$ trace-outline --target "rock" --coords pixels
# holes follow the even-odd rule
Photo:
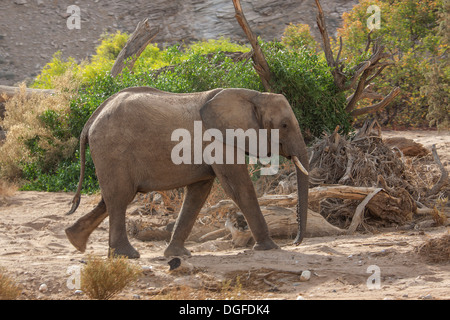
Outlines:
[[[142,269],[143,274],[146,275],[153,273],[153,267],[151,266],[143,266]]]
[[[178,257],[175,257],[168,262],[169,266],[169,272],[173,274],[190,274],[194,270],[194,266],[190,263]]]
[[[3,130],[2,131],[0,126],[0,128],[0,143],[2,143],[6,138],[6,134]]]
[[[123,0],[116,5],[109,2],[106,9],[104,1],[88,1],[88,5],[80,1],[83,37],[87,42],[72,42],[64,49],[63,58],[74,57],[77,61],[82,60],[95,53],[95,48],[104,30],[115,34],[118,28],[122,32],[133,33],[138,21],[149,18],[152,24],[161,28],[155,40],[156,43],[172,45],[176,43],[207,39],[229,38],[234,41],[248,43],[247,38],[236,20],[233,4],[230,0],[203,0],[193,1],[173,0],[153,0],[150,5],[143,5],[142,1]],[[68,40],[68,31],[73,38],[74,32],[66,28],[66,21],[69,17],[66,11],[70,2],[62,1],[56,6],[46,4],[52,1],[36,0],[14,0],[12,1],[2,1],[2,9],[0,13],[0,30],[9,29],[8,34],[1,42],[16,64],[15,68],[7,71],[15,74],[17,78],[1,78],[0,83],[6,85],[12,85],[30,76],[35,70],[29,69],[40,61],[40,53],[45,52],[46,39],[55,39],[60,46]],[[317,10],[312,1],[297,0],[283,1],[259,0],[257,1],[242,1],[244,12],[254,32],[265,40],[280,39],[287,24],[292,23],[304,23],[310,25],[313,35],[320,37],[316,23]],[[331,36],[335,36],[337,28],[341,25],[343,13],[351,10],[358,0],[321,0],[327,19],[327,25]],[[30,31],[29,37],[24,38],[20,26]],[[22,38],[23,46],[15,47],[14,42]],[[31,44],[36,39],[40,39],[43,34],[44,41],[38,44]],[[52,47],[46,58],[48,63],[54,51]],[[24,64],[26,60],[30,65]],[[26,24],[22,23],[26,18]],[[28,15],[28,20],[24,14]]]
[[[38,292],[45,293],[48,291],[48,286],[44,283],[42,284],[41,284],[38,290],[40,291]]]
[[[301,273],[300,277],[300,281],[305,282],[310,280],[311,276],[311,272],[309,270],[305,270]]]

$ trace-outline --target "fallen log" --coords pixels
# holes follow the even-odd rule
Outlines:
[[[422,144],[418,143],[413,140],[402,137],[394,137],[390,138],[383,139],[383,143],[388,146],[392,148],[397,148],[401,151],[404,156],[409,156],[414,157],[416,156],[421,157],[425,156],[430,153]]]
[[[0,85],[0,102],[4,102],[11,98],[15,95],[20,92],[21,88],[17,87],[8,86]],[[28,97],[29,96],[33,94],[54,94],[55,92],[54,90],[46,89],[37,89],[25,88],[25,93]]]
[[[260,207],[268,226],[270,236],[274,238],[290,239],[294,239],[297,233],[298,227],[298,223],[296,217],[296,212],[295,208],[287,208],[275,206],[270,206],[266,207]],[[345,234],[345,230],[333,226],[329,223],[319,214],[311,210],[308,210],[308,216],[307,220],[306,233],[305,237],[310,238]],[[238,212],[230,215],[225,224],[227,230],[231,233],[233,244],[237,247],[243,247],[247,245],[252,237],[245,220],[239,219],[239,223],[236,222],[236,218],[243,214]]]
[[[413,214],[417,213],[417,207],[415,202],[407,191],[401,188],[394,190],[385,188],[365,187],[358,187],[339,185],[333,185],[331,186],[323,186],[310,189],[309,194],[309,200],[310,204],[324,199],[331,198],[353,200],[364,201],[366,198],[367,202],[358,211],[355,222],[351,226],[350,232],[354,232],[362,219],[366,208],[371,215],[386,221],[396,223],[400,225],[412,220]],[[260,205],[271,203],[269,204],[285,207],[291,207],[297,205],[297,198],[295,193],[288,195],[275,195],[265,196],[259,199]],[[368,198],[369,194],[372,197]]]

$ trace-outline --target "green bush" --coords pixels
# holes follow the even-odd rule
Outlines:
[[[345,105],[346,99],[343,93],[339,93],[335,85],[329,68],[323,56],[319,56],[315,51],[305,46],[301,47],[296,50],[290,50],[280,43],[274,42],[269,42],[262,45],[267,60],[275,79],[272,83],[276,92],[284,94],[293,108],[300,125],[305,134],[305,138],[309,140],[314,137],[319,137],[325,132],[331,132],[338,126],[340,126],[341,133],[347,134],[351,129],[351,120],[349,116],[345,111]]]
[[[52,170],[44,170],[39,162],[23,165],[23,178],[30,181],[21,188],[21,190],[28,191],[40,191],[55,192],[62,191],[67,192],[76,190],[78,184],[80,172],[80,166],[79,151],[78,150],[73,158],[64,160],[56,165]],[[98,182],[96,177],[94,165],[88,148],[86,155],[86,168],[85,177],[83,181],[83,192],[90,194],[95,193],[99,188]]]
[[[371,39],[379,39],[381,45],[386,47],[386,52],[393,54],[393,60],[396,64],[385,69],[380,77],[374,80],[374,90],[386,95],[396,86],[401,87],[401,94],[382,112],[378,113],[377,117],[383,125],[420,127],[428,124],[427,115],[436,105],[433,96],[425,93],[435,92],[448,98],[448,89],[442,88],[433,88],[429,86],[430,77],[434,79],[440,79],[446,83],[448,88],[449,79],[448,63],[441,71],[439,75],[430,75],[430,70],[437,70],[434,66],[448,59],[448,53],[449,43],[444,41],[444,36],[447,32],[440,34],[438,30],[441,23],[448,15],[448,0],[419,1],[411,0],[360,0],[350,13],[344,13],[344,27],[338,30],[338,35],[342,36],[344,45],[342,56],[351,61],[358,59],[363,53],[366,46],[369,30],[366,25],[368,17],[367,8],[372,5],[377,5],[381,11],[381,29],[372,31]],[[373,102],[366,100],[359,104],[362,108]],[[444,6],[443,2],[447,2],[447,10]],[[441,114],[443,109],[435,114]],[[430,124],[436,125],[436,121]]]

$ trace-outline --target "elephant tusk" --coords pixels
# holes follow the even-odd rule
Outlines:
[[[296,156],[292,156],[291,158],[295,164],[304,174],[308,176],[309,174],[308,172],[304,167]]]

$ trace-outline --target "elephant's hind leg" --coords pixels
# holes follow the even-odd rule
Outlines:
[[[182,208],[176,222],[170,243],[164,252],[164,256],[168,257],[173,256],[181,256],[186,255],[190,256],[190,252],[184,247],[184,243],[191,231],[195,222],[197,216],[205,202],[208,196],[214,181],[212,178],[211,180],[201,181],[187,186]]]
[[[75,224],[65,230],[67,236],[69,240],[79,251],[83,252],[85,251],[87,242],[90,235],[95,229],[108,215],[103,197],[96,207],[90,212],[81,218],[77,220]]]
[[[115,195],[108,198],[105,197],[106,206],[109,213],[109,256],[124,256],[131,259],[136,259],[140,257],[139,252],[133,247],[129,241],[126,230],[125,217],[126,219],[126,210],[128,205],[133,199],[136,193],[126,192],[126,188],[124,186],[122,193],[117,192],[109,194]]]

